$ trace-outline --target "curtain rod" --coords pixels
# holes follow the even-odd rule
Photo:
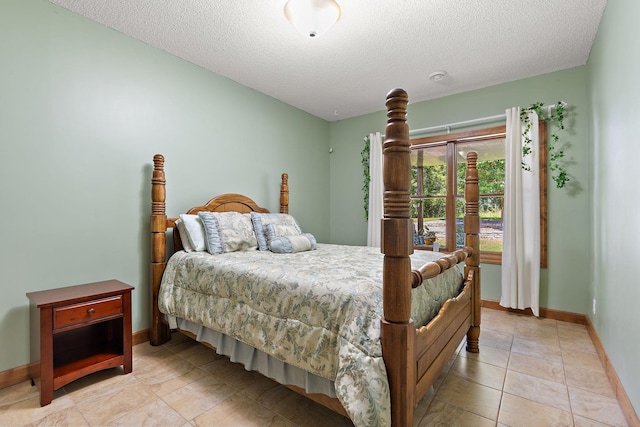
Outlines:
[[[410,130],[409,135],[428,133],[438,130],[447,130],[447,134],[451,132],[451,128],[456,127],[462,127],[477,124],[487,123],[506,119],[506,113],[502,114],[474,119],[463,121],[440,125],[423,128],[418,129]],[[540,108],[548,110],[549,114],[550,114],[551,109],[557,108],[557,104],[551,104],[553,105],[544,106]],[[566,107],[567,104],[563,102],[562,105]]]

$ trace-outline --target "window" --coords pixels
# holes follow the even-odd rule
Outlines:
[[[464,216],[464,183],[467,152],[475,151],[478,155],[478,168],[480,184],[480,237],[481,263],[500,264],[502,259],[505,141],[505,125],[479,130],[412,139],[412,180],[411,185],[412,203],[411,214],[415,224],[415,249],[429,249],[437,246],[440,250],[450,252],[464,245],[463,220]],[[541,267],[546,267],[546,124],[540,120],[540,151],[541,249]]]

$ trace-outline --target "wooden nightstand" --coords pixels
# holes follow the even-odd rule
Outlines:
[[[116,280],[99,282],[42,291],[26,293],[30,303],[31,341],[31,358],[30,371],[33,383],[39,386],[41,407],[51,403],[53,391],[83,376],[105,369],[122,366],[125,374],[132,372],[131,291],[135,288]]]

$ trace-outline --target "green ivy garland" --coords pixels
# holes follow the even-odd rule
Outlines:
[[[369,164],[370,158],[370,139],[367,135],[364,139],[364,147],[361,153],[362,159],[364,183],[362,189],[364,193],[364,202],[365,218],[368,222],[369,189],[370,179],[370,168]]]
[[[547,118],[543,113],[543,103],[539,102],[534,102],[530,107],[522,109],[520,113],[520,118],[523,124],[524,122],[522,155],[524,157],[531,153],[531,140],[528,135],[531,129],[532,123],[528,114],[530,112],[535,112],[540,120],[548,122],[557,122],[557,128],[564,131],[565,107],[565,103],[561,101],[556,104],[554,111],[550,111]],[[551,134],[551,140],[548,144],[548,167],[552,174],[552,178],[556,184],[556,188],[563,188],[570,179],[562,161],[561,161],[564,156],[564,151],[558,148],[559,135],[554,131]],[[530,171],[530,167],[523,160],[522,165],[523,169]]]

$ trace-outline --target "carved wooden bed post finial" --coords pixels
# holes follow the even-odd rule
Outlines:
[[[383,304],[382,337],[383,355],[388,373],[392,406],[392,426],[407,426],[412,424],[415,401],[416,366],[414,357],[416,331],[411,317],[411,283],[412,279],[410,255],[413,251],[413,226],[410,216],[410,150],[409,131],[406,121],[407,93],[401,89],[393,89],[387,96],[386,104],[388,118],[383,149],[384,215],[382,220],[381,249],[384,254],[383,275]]]
[[[154,163],[154,169],[152,179],[152,214],[164,215],[166,213],[165,204],[166,199],[165,184],[166,184],[164,170],[164,157],[160,154],[156,154],[153,159]]]
[[[153,159],[154,163],[154,169],[152,179],[152,202],[151,225],[151,282],[152,302],[151,313],[152,315],[150,341],[152,345],[159,345],[169,340],[170,336],[168,326],[162,322],[161,315],[158,309],[158,293],[162,276],[166,263],[166,238],[167,220],[165,203],[166,199],[164,164],[164,158],[161,154],[156,154]]]
[[[283,173],[281,177],[280,205],[280,213],[287,214],[289,213],[289,194],[288,177],[288,173]]]
[[[465,246],[474,248],[472,256],[467,258],[465,262],[465,278],[471,273],[474,275],[472,294],[472,300],[471,327],[468,332],[467,337],[467,351],[476,353],[479,352],[480,318],[481,309],[480,304],[480,271],[479,234],[480,228],[479,205],[479,182],[477,166],[477,153],[470,151],[467,155],[467,164],[465,180],[465,216],[464,220]]]

